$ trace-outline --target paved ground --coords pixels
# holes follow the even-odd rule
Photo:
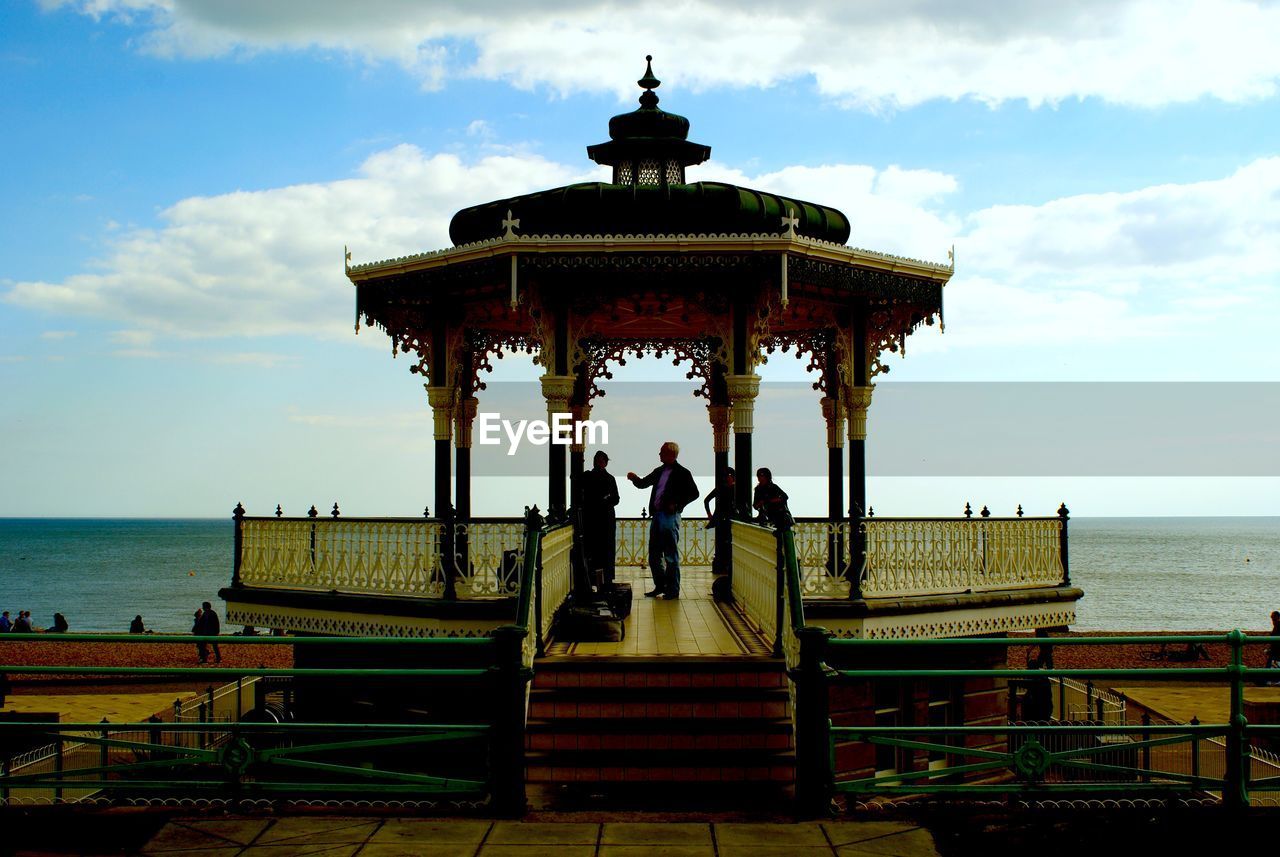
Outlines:
[[[204,857],[243,855],[351,857],[391,857],[405,854],[420,857],[530,857],[546,854],[564,857],[818,857],[829,855],[897,855],[901,857],[932,857],[938,853],[931,833],[912,824],[894,821],[794,823],[611,822],[607,823],[309,817],[290,817],[275,819],[174,820],[165,826],[140,852],[145,855],[174,855]]]
[[[1202,723],[1222,724],[1228,722],[1230,707],[1230,689],[1223,685],[1200,685],[1163,684],[1151,686],[1124,686],[1113,689],[1157,716],[1181,723],[1187,723],[1195,716]],[[1280,702],[1280,687],[1247,687],[1245,691],[1245,701],[1270,702]]]

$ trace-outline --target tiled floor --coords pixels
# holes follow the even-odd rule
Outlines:
[[[710,595],[713,576],[707,568],[685,569],[682,575],[682,596],[674,601],[656,598],[645,598],[643,593],[653,587],[647,572],[620,569],[617,580],[631,582],[633,590],[632,613],[625,623],[626,633],[621,642],[561,642],[550,647],[549,655],[628,655],[641,656],[664,655],[741,655],[759,652],[759,644],[748,638],[745,644],[740,635],[751,634],[743,627],[736,632],[728,624]]]
[[[277,819],[230,819],[173,821],[164,828],[141,850],[144,855],[225,855],[229,857],[256,855],[341,855],[345,857],[391,857],[398,854],[426,857],[532,857],[543,853],[566,857],[617,857],[651,855],[674,857],[830,857],[834,855],[900,855],[904,857],[933,857],[937,852],[931,833],[910,823],[889,821],[805,823],[607,822],[519,822],[476,820],[286,817]]]

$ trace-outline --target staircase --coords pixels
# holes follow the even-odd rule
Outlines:
[[[530,700],[527,734],[527,782],[534,784],[612,794],[637,785],[653,795],[652,784],[749,784],[754,790],[765,784],[780,790],[791,786],[794,770],[788,691],[784,667],[780,660],[757,656],[723,657],[658,657],[563,656],[537,661]]]

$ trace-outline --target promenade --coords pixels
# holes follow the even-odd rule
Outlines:
[[[530,857],[552,853],[560,857],[621,857],[649,855],[672,857],[824,857],[831,855],[900,855],[904,857],[931,857],[938,853],[931,833],[909,822],[887,821],[807,823],[661,822],[537,822],[466,820],[290,817],[277,819],[176,820],[169,823],[140,850],[144,855],[267,855],[322,854],[328,857],[409,857]]]

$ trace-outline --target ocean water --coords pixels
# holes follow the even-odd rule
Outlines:
[[[49,626],[54,612],[62,612],[76,631],[126,631],[134,614],[142,614],[148,627],[158,631],[189,632],[193,613],[202,601],[210,600],[221,615],[226,611],[216,592],[231,582],[233,527],[231,520],[0,519],[0,610],[31,610],[36,626]],[[1280,517],[1234,518],[1148,518],[1072,519],[1069,531],[1071,577],[1086,592],[1077,609],[1077,630],[1185,630],[1268,629],[1271,610],[1280,608]]]

